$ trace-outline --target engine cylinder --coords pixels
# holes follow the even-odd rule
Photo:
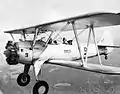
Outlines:
[[[17,53],[17,48],[16,43],[11,42],[13,41],[8,41],[8,42],[5,48],[7,49],[4,51],[4,55],[6,56],[6,60],[9,65],[14,65],[18,64],[18,60],[19,56]]]

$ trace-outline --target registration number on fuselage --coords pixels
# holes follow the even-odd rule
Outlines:
[[[71,50],[67,49],[63,51],[65,52],[63,53],[71,53]]]

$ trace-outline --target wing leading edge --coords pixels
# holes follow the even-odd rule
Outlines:
[[[72,61],[58,60],[50,60],[45,64],[51,64],[58,65],[66,67],[75,68],[73,69],[78,69],[86,71],[98,73],[102,74],[113,75],[120,75],[120,68],[118,67],[109,66],[103,65],[102,67],[98,64],[94,64],[90,63],[86,65],[88,66],[80,66],[83,64],[79,61]]]
[[[94,27],[102,27],[109,26],[120,25],[120,14],[118,13],[95,13],[91,14],[87,14],[79,16],[69,18],[61,20],[56,21],[43,24],[33,26],[25,28],[18,29],[7,31],[4,32],[7,33],[21,34],[23,31],[28,34],[35,33],[35,29],[38,28],[42,29],[41,30],[41,31],[46,32],[50,30],[55,31],[59,31],[67,24],[72,21],[75,21],[76,29],[85,29],[92,24]],[[62,31],[68,31],[72,30],[72,26],[70,25],[69,25]]]

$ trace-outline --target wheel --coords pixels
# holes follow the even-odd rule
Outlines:
[[[34,85],[33,90],[33,94],[47,94],[49,89],[49,86],[47,82],[45,81],[39,81]]]
[[[30,80],[30,76],[27,74],[22,73],[18,76],[17,81],[18,85],[23,86],[27,86],[25,85],[29,84]]]

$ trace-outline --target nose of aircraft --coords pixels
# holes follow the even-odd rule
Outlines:
[[[7,57],[9,57],[10,53],[10,51],[9,50],[5,50],[3,54]]]
[[[5,48],[7,49],[4,51],[4,55],[6,56],[6,60],[9,65],[13,65],[18,64],[18,57],[19,57],[17,53],[17,51],[15,45],[16,44],[12,44],[14,43],[8,41],[8,42]]]

